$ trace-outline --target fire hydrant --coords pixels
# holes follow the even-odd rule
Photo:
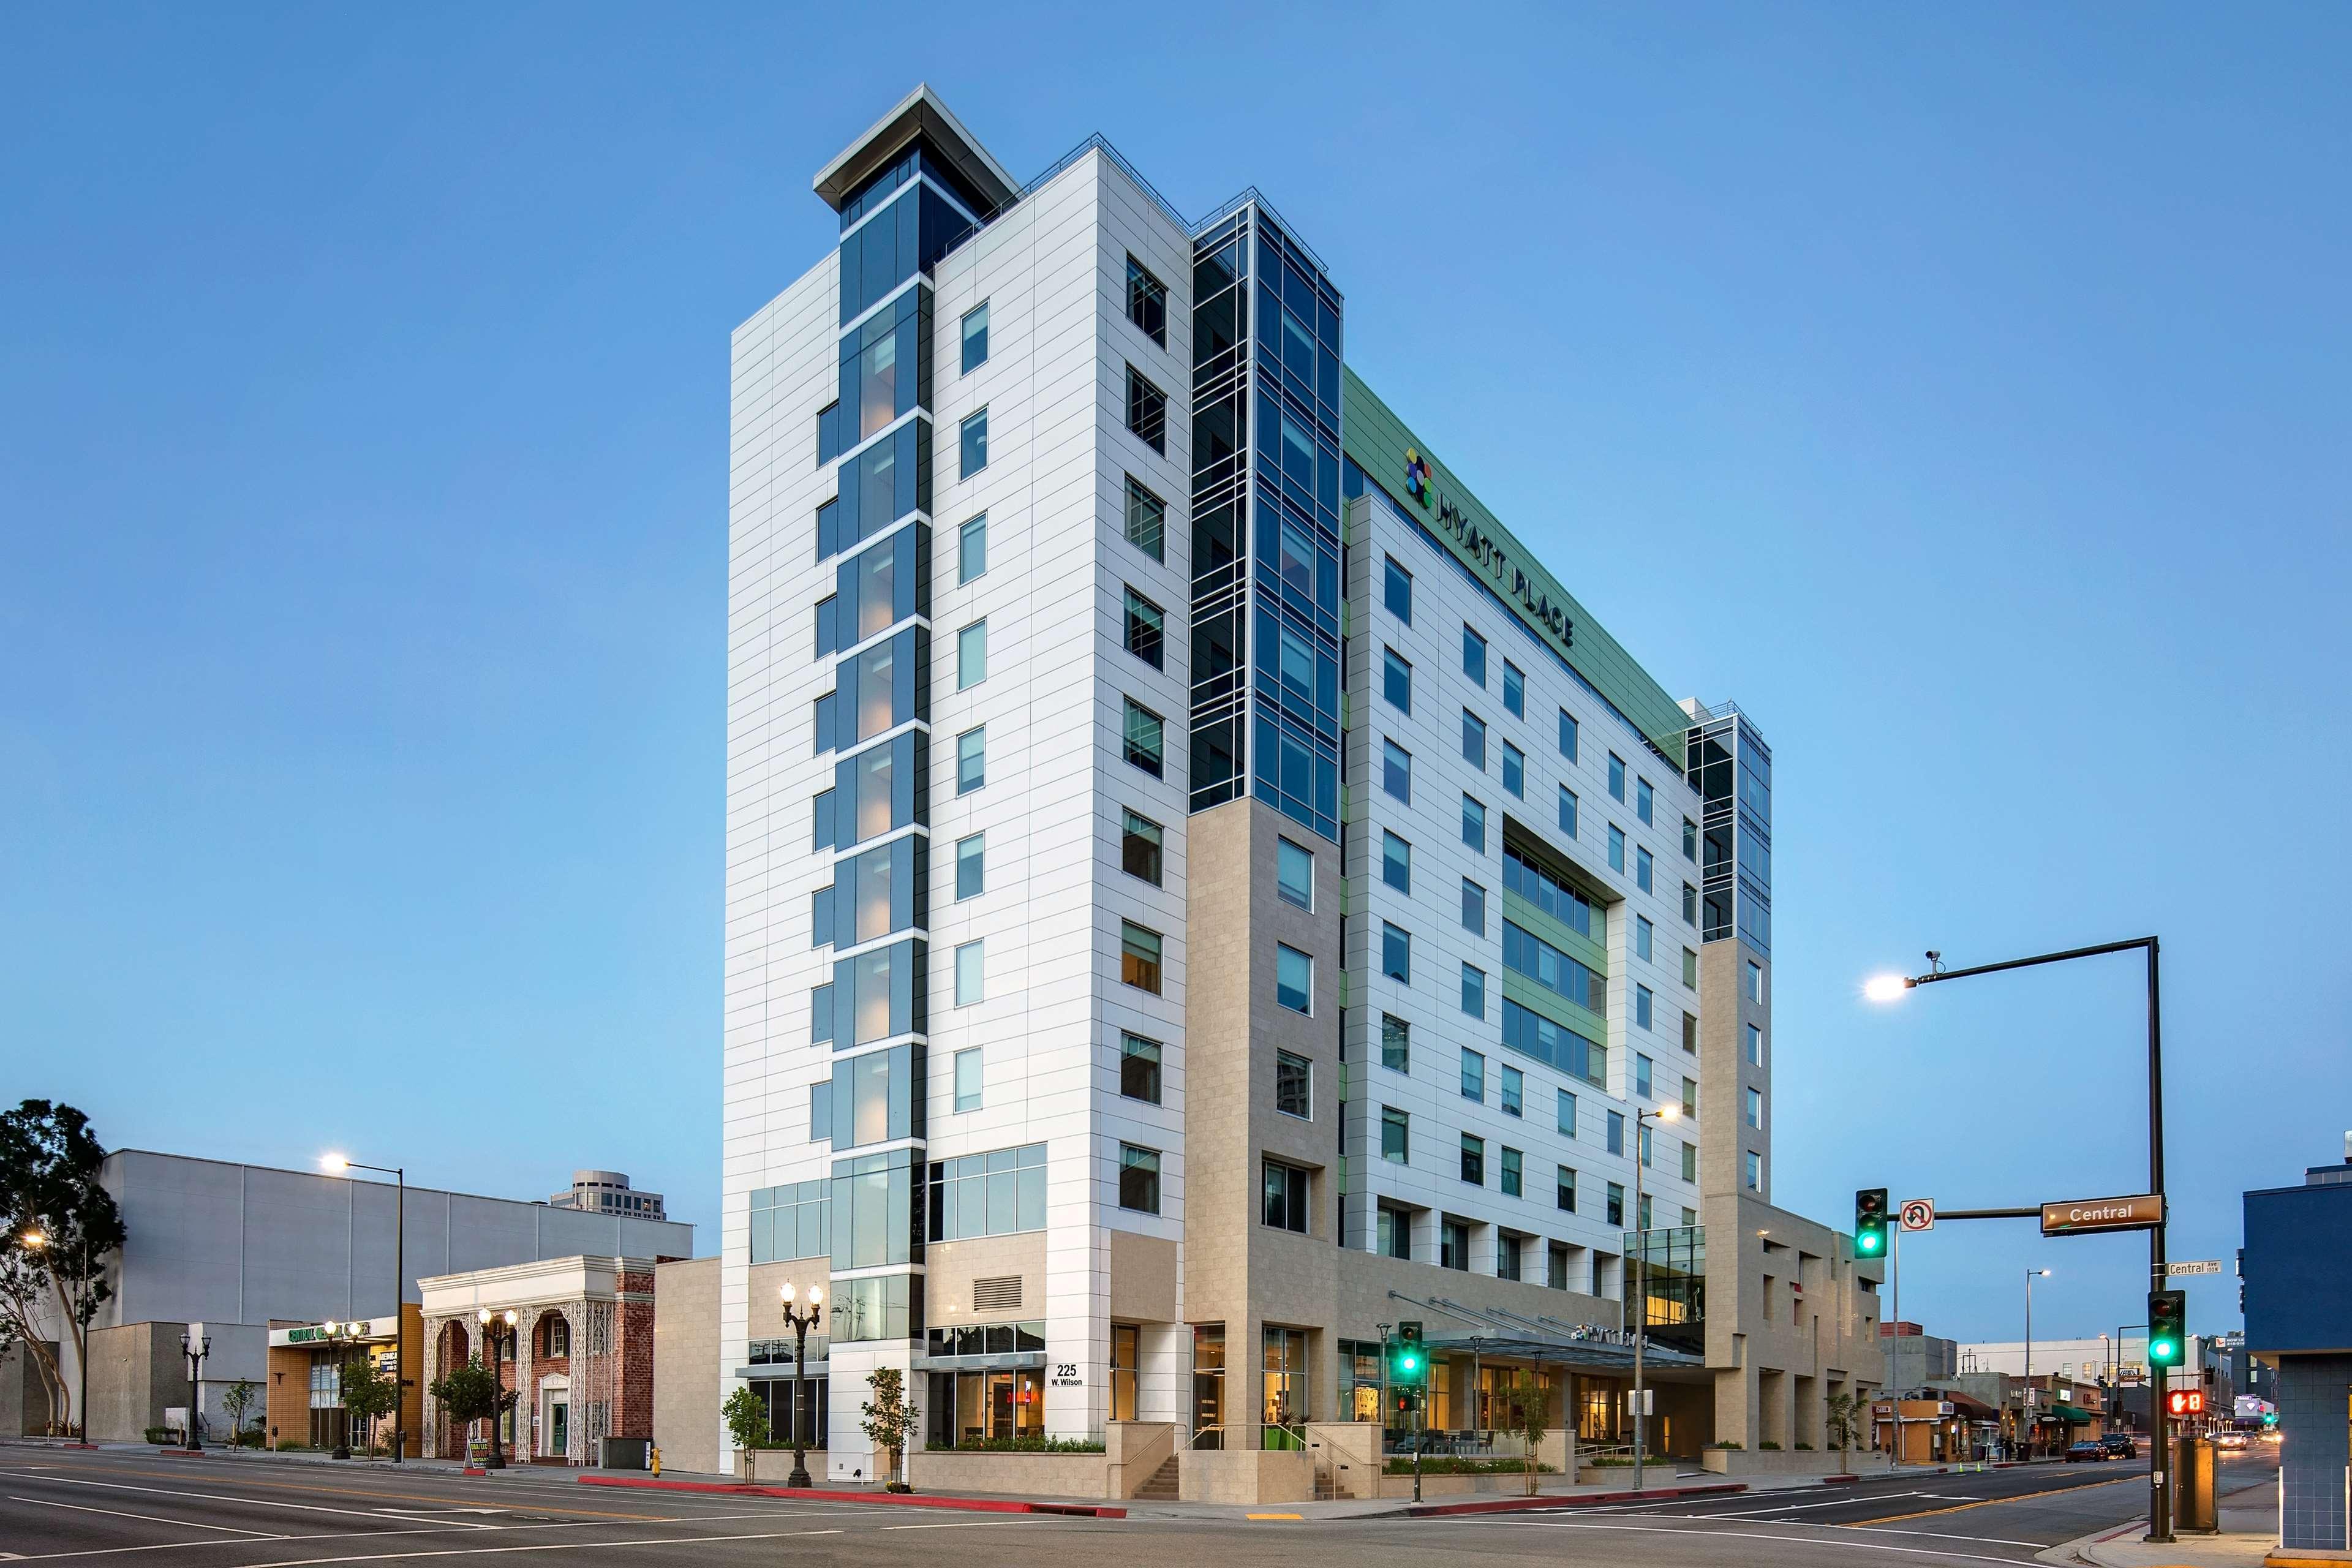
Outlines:
[[[661,1470],[661,1452],[657,1446],[652,1446],[650,1449],[650,1466],[652,1476],[658,1479]]]

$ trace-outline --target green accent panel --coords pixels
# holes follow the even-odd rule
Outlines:
[[[1557,994],[1507,969],[1502,973],[1503,996],[1585,1037],[1589,1042],[1606,1049],[1608,1041],[1605,1019],[1559,997]]]
[[[1604,947],[1599,942],[1574,931],[1506,888],[1501,905],[1503,918],[1547,942],[1605,977],[1610,973]]]
[[[1349,367],[1344,367],[1343,451],[1407,514],[1418,518],[1433,536],[1508,605],[1545,646],[1559,654],[1680,769],[1689,719],[1668,694],[1433,453]],[[1431,468],[1428,505],[1409,495],[1405,474],[1408,450],[1417,453]]]

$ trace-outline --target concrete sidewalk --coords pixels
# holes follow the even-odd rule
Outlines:
[[[2284,1552],[2278,1547],[2277,1482],[2273,1479],[2221,1498],[2217,1508],[2219,1534],[2179,1534],[2172,1544],[2152,1544],[2142,1540],[2147,1528],[2145,1518],[2070,1542],[2042,1554],[2041,1561],[2053,1563],[2089,1563],[2097,1568],[2317,1568],[2321,1564],[2352,1564],[2352,1554]]]

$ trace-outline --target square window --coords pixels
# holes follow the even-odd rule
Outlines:
[[[1465,677],[1482,689],[1486,686],[1487,643],[1486,638],[1465,624],[1462,637],[1462,667]]]
[[[1401,711],[1410,714],[1412,708],[1412,666],[1392,649],[1384,647],[1383,683],[1382,690],[1385,700]]]
[[[1485,1140],[1477,1136],[1465,1132],[1460,1139],[1459,1177],[1464,1183],[1483,1186],[1485,1167]]]
[[[989,356],[989,305],[983,302],[961,317],[961,374],[968,374],[986,362]]]
[[[1644,892],[1654,890],[1654,858],[1649,849],[1636,847],[1636,870],[1635,877],[1637,888]]]
[[[1466,794],[1463,798],[1462,837],[1464,843],[1480,853],[1486,850],[1486,811],[1483,804]]]
[[[1575,1093],[1563,1089],[1556,1091],[1556,1130],[1564,1137],[1573,1140],[1578,1136],[1578,1100]]]
[[[1500,1108],[1506,1115],[1521,1118],[1524,1113],[1524,1075],[1521,1069],[1506,1065],[1500,1068]]]
[[[1313,908],[1314,856],[1312,852],[1284,837],[1277,837],[1277,894],[1285,901],[1311,911]]]
[[[1382,879],[1385,884],[1409,896],[1411,892],[1411,845],[1392,831],[1383,830]]]
[[[1384,921],[1382,934],[1382,972],[1389,977],[1409,984],[1411,933]]]
[[[1382,1067],[1389,1070],[1403,1073],[1410,1071],[1410,1025],[1391,1015],[1383,1014],[1381,1019],[1381,1050]]]
[[[981,1109],[982,1101],[982,1050],[975,1047],[956,1051],[953,1057],[953,1078],[954,1110],[959,1113]]]
[[[1130,810],[1124,810],[1121,851],[1122,869],[1157,888],[1162,881],[1163,829],[1160,825]]]
[[[1161,1103],[1162,1046],[1160,1042],[1122,1031],[1119,1089],[1120,1096],[1156,1105]]]
[[[1129,542],[1155,561],[1164,560],[1166,503],[1160,496],[1130,477],[1126,478],[1124,532]]]
[[[1412,754],[1391,741],[1383,740],[1382,784],[1384,792],[1402,803],[1410,805],[1412,796]]]
[[[1262,1220],[1266,1226],[1305,1235],[1308,1228],[1308,1173],[1268,1159],[1263,1163],[1263,1190]]]
[[[969,689],[985,679],[987,655],[986,623],[984,619],[962,627],[958,634],[957,674],[959,690]]]
[[[1608,861],[1610,868],[1622,874],[1625,868],[1625,837],[1622,829],[1612,824],[1608,828]]]
[[[1622,803],[1625,801],[1626,786],[1626,763],[1622,758],[1612,752],[1608,756],[1608,789],[1612,797]]]
[[[984,834],[974,835],[958,841],[955,847],[955,897],[958,901],[978,896],[984,890],[985,867]]]
[[[1525,798],[1526,754],[1508,741],[1502,743],[1503,763],[1502,773],[1505,790],[1516,797]]]
[[[1118,1205],[1121,1208],[1155,1215],[1160,1212],[1160,1152],[1122,1142],[1119,1147]]]
[[[1412,576],[1391,557],[1384,557],[1385,566],[1383,592],[1384,607],[1402,623],[1410,625],[1412,618]]]
[[[1524,1156],[1521,1151],[1506,1146],[1501,1149],[1499,1177],[1502,1195],[1516,1197],[1523,1195],[1523,1169]],[[1516,1271],[1508,1277],[1517,1278]]]
[[[1129,320],[1160,347],[1167,348],[1167,290],[1165,285],[1130,254],[1127,258],[1128,312]]]
[[[1463,1012],[1475,1018],[1484,1019],[1486,1007],[1486,975],[1484,971],[1466,963],[1462,966],[1461,987],[1461,1002]]]
[[[1160,933],[1129,921],[1122,921],[1121,977],[1123,983],[1155,994],[1161,993],[1162,937]]]
[[[1384,1161],[1401,1163],[1409,1163],[1409,1113],[1397,1108],[1383,1106],[1381,1110],[1381,1156]]]
[[[1578,761],[1580,725],[1578,720],[1564,710],[1559,711],[1558,738],[1558,749],[1564,759],[1571,763]]]
[[[1163,391],[1130,365],[1126,370],[1127,395],[1127,425],[1129,429],[1156,452],[1165,455],[1167,399]]]
[[[1572,840],[1578,837],[1580,798],[1563,785],[1559,791],[1558,825],[1562,835]]]
[[[957,795],[961,795],[983,787],[985,781],[985,726],[959,734],[957,741]]]
[[[979,1003],[983,997],[983,942],[973,942],[957,946],[954,951],[954,1005],[964,1006]]]
[[[961,466],[959,479],[967,479],[983,470],[988,464],[988,411],[984,408],[964,418],[960,425]]]
[[[1635,954],[1638,958],[1647,961],[1654,957],[1654,930],[1652,922],[1645,917],[1636,915],[1635,920],[1635,937],[1634,943]]]
[[[1311,1100],[1312,1068],[1307,1058],[1290,1052],[1278,1050],[1276,1054],[1275,1108],[1280,1113],[1302,1119],[1311,1119],[1312,1110]]]
[[[1465,878],[1462,886],[1462,919],[1465,928],[1483,937],[1485,933],[1486,889],[1480,884]]]
[[[1574,1213],[1576,1208],[1577,1173],[1571,1168],[1564,1165],[1556,1166],[1556,1205],[1561,1212]],[[1560,1288],[1565,1288],[1564,1277]]]
[[[959,530],[959,585],[968,584],[985,573],[987,566],[987,520],[984,513],[963,523]]]
[[[1460,1054],[1459,1075],[1459,1091],[1464,1099],[1484,1103],[1486,1058],[1480,1052],[1465,1048]]]
[[[1654,789],[1648,779],[1636,777],[1636,814],[1640,821],[1646,825],[1652,824],[1654,819]]]
[[[1462,714],[1462,751],[1465,760],[1474,767],[1482,770],[1486,764],[1486,726],[1483,721],[1465,708]]]
[[[1516,717],[1524,717],[1525,699],[1525,675],[1517,666],[1506,660],[1504,666],[1504,704],[1507,712]]]
[[[1162,777],[1164,767],[1164,722],[1160,716],[1137,703],[1130,698],[1125,701],[1124,752],[1126,761],[1154,777]]]
[[[1164,667],[1165,614],[1160,605],[1129,587],[1125,591],[1125,643],[1126,650],[1157,669]]]
[[[1284,944],[1277,944],[1276,984],[1278,1004],[1285,1008],[1303,1014],[1312,1014],[1313,961],[1310,955]]]

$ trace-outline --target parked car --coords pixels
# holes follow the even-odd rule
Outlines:
[[[2137,1443],[2130,1436],[2123,1434],[2110,1434],[2100,1440],[2109,1457],[2128,1459],[2137,1458],[2138,1451]]]
[[[2071,1444],[2065,1451],[2064,1458],[2067,1462],[2088,1461],[2104,1462],[2110,1455],[2105,1443],[2099,1440],[2086,1439]]]

